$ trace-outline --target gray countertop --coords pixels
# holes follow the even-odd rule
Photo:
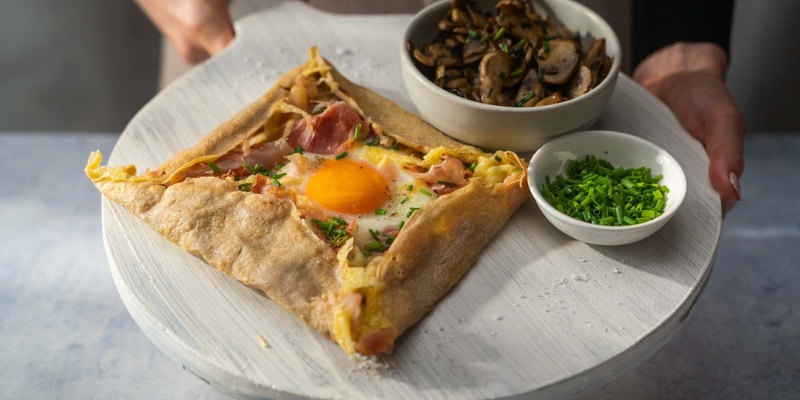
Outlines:
[[[218,399],[227,398],[167,357],[144,336],[123,306],[109,272],[101,234],[100,196],[82,172],[89,152],[98,149],[109,155],[118,135],[109,133],[7,132],[0,135],[0,305],[0,399],[74,398],[87,399]],[[747,137],[746,171],[741,180],[744,198],[725,221],[712,276],[686,324],[669,343],[648,360],[617,379],[585,395],[581,399],[752,399],[800,399],[800,282],[799,261],[800,217],[795,200],[800,196],[800,176],[797,172],[800,133],[753,133]]]

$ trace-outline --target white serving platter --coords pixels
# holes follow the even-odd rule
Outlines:
[[[240,398],[396,399],[562,398],[573,396],[609,381],[652,355],[679,329],[702,290],[712,267],[722,222],[719,201],[707,178],[708,160],[701,145],[684,131],[669,109],[626,76],[621,76],[608,110],[593,128],[627,132],[646,138],[672,153],[686,171],[689,189],[682,209],[660,232],[642,242],[619,247],[592,246],[574,240],[553,228],[530,199],[491,243],[464,279],[417,325],[400,338],[392,355],[375,360],[351,360],[331,341],[318,334],[259,293],[236,282],[154,233],[134,216],[107,200],[102,201],[103,231],[112,274],[123,301],[142,330],[160,349],[217,389]],[[153,167],[193,143],[266,91],[282,73],[305,60],[308,48],[315,46],[346,76],[412,110],[402,85],[399,67],[400,38],[410,15],[339,15],[320,12],[301,2],[272,2],[237,22],[237,38],[228,49],[165,89],[137,114],[123,133],[109,159],[109,165],[135,164],[142,170]]]

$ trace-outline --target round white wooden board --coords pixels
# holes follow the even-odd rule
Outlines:
[[[626,76],[621,76],[610,107],[595,127],[635,134],[655,142],[675,156],[687,173],[689,191],[682,209],[659,233],[641,242],[621,247],[592,246],[571,239],[550,226],[531,199],[488,246],[464,279],[419,323],[398,340],[394,354],[375,361],[352,361],[335,345],[260,294],[231,279],[161,237],[123,209],[107,201],[103,202],[103,227],[112,273],[123,301],[146,335],[161,349],[203,379],[223,391],[244,398],[403,399],[539,397],[564,399],[608,381],[650,356],[680,327],[709,275],[721,229],[720,203],[707,178],[708,161],[702,146],[690,137],[665,107]],[[411,16],[346,16],[323,13],[298,2],[277,2],[237,22],[237,39],[224,53],[196,69],[154,98],[131,122],[119,140],[109,160],[109,165],[136,164],[141,170],[155,166],[196,141],[266,91],[283,72],[304,61],[312,44],[349,78],[413,110],[405,94],[399,70],[400,34]]]

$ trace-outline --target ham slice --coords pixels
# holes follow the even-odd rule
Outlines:
[[[246,164],[251,167],[258,165],[267,170],[272,169],[280,162],[284,160],[284,157],[291,154],[293,150],[285,141],[279,141],[277,142],[266,142],[253,145],[246,148],[238,147],[232,150],[215,160],[214,163],[218,169],[219,173],[224,174],[232,173],[236,176],[248,170],[243,166]],[[181,173],[181,179],[205,176],[213,176],[215,173],[206,161],[191,166]]]
[[[351,141],[356,125],[363,121],[357,111],[345,102],[336,102],[329,106],[320,114],[313,117],[311,130],[307,129],[307,123],[305,119],[299,120],[293,127],[287,139],[291,146],[300,146],[306,151],[318,154],[334,154],[346,150],[347,144]]]
[[[460,160],[454,157],[444,156],[441,162],[431,167],[428,171],[422,172],[407,171],[413,176],[429,183],[432,190],[439,194],[449,193],[466,184],[470,172],[463,164]]]

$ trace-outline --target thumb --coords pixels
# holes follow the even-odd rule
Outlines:
[[[235,36],[233,24],[229,13],[225,12],[216,18],[209,20],[207,24],[203,26],[202,32],[198,38],[198,45],[204,49],[209,54],[213,56],[225,49]]]

